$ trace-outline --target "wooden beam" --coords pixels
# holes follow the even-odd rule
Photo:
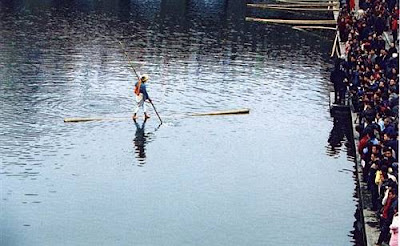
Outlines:
[[[335,25],[338,23],[334,20],[298,20],[278,19],[266,19],[260,18],[246,17],[245,20],[248,21],[266,23],[285,24],[290,24],[295,25],[299,24],[310,25]]]

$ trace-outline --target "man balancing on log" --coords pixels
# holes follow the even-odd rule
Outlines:
[[[139,110],[140,107],[144,113],[145,120],[146,120],[151,117],[147,114],[146,109],[145,101],[148,100],[151,104],[151,100],[148,95],[146,88],[146,83],[149,79],[149,75],[145,74],[141,76],[141,77],[135,85],[134,94],[135,92],[136,98],[136,107],[134,111],[134,115],[133,115],[132,119],[135,120],[138,118],[137,113]]]

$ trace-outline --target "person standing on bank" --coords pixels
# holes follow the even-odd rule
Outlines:
[[[141,107],[144,114],[145,120],[151,117],[146,113],[146,107],[145,102],[146,100],[150,102],[151,102],[151,99],[150,99],[146,89],[146,83],[149,79],[149,76],[146,74],[144,74],[135,85],[135,88],[134,92],[136,96],[136,107],[134,111],[133,120],[135,120],[138,118],[137,114],[139,110]]]

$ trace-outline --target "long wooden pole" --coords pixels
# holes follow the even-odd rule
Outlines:
[[[160,125],[163,123],[154,105],[152,101],[150,101],[151,104],[154,110],[160,121]]]
[[[124,54],[128,60],[129,64],[133,70],[138,80],[140,79],[140,78],[134,67],[132,63],[132,61],[127,53],[126,54],[125,48],[121,41],[118,41],[121,46],[122,50],[123,50]]]
[[[333,45],[331,53],[331,56],[329,57],[333,57],[336,47],[338,39],[338,33],[336,33],[336,34]]]

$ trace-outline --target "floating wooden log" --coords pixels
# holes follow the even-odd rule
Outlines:
[[[291,28],[299,31],[306,32],[308,33],[309,32],[304,29],[300,28],[299,28],[295,26],[294,26]]]
[[[75,118],[64,118],[64,122],[67,123],[76,123],[80,122],[99,121],[119,121],[128,120],[132,120],[132,117],[123,117],[105,118],[89,118],[91,117],[86,118],[82,117],[82,118],[77,117]],[[144,119],[144,116],[138,116],[137,119]],[[163,118],[173,118],[177,116],[171,117],[166,116],[168,117],[163,116]],[[178,115],[178,117],[181,117],[185,115],[183,115]]]
[[[192,113],[184,115],[179,115],[180,117],[189,116],[202,116],[223,115],[244,114],[249,114],[250,110],[251,109],[237,109],[237,110],[217,111],[212,112],[196,113]],[[88,121],[107,121],[124,120],[128,120],[132,118],[130,117],[109,118],[104,118],[94,117],[92,118],[64,118],[64,122],[67,123],[90,122]],[[163,118],[165,118],[164,115]]]
[[[200,113],[195,113],[188,115],[191,116],[200,116],[217,115],[223,115],[240,114],[249,114],[250,109],[239,109],[237,110],[219,111],[212,112]]]
[[[339,4],[325,3],[305,3],[301,4],[247,4],[248,7],[257,8],[262,8],[264,9],[273,7],[292,8],[306,8],[325,7],[335,7],[339,6]]]
[[[313,30],[302,29],[304,28],[299,28],[296,26],[292,26],[292,30],[293,29],[307,33],[309,35],[315,36],[319,38],[323,38],[324,36],[318,33],[311,31]]]
[[[332,30],[336,31],[337,29],[333,27],[319,26],[293,26],[294,29],[317,29]]]
[[[126,118],[64,118],[64,122],[67,123],[85,122],[92,121],[96,121],[113,120],[119,120],[128,119]]]
[[[279,19],[266,19],[260,18],[246,17],[245,20],[248,21],[258,22],[265,23],[285,24],[290,24],[294,25],[298,24],[313,25],[336,25],[337,22],[334,20],[299,20]]]

